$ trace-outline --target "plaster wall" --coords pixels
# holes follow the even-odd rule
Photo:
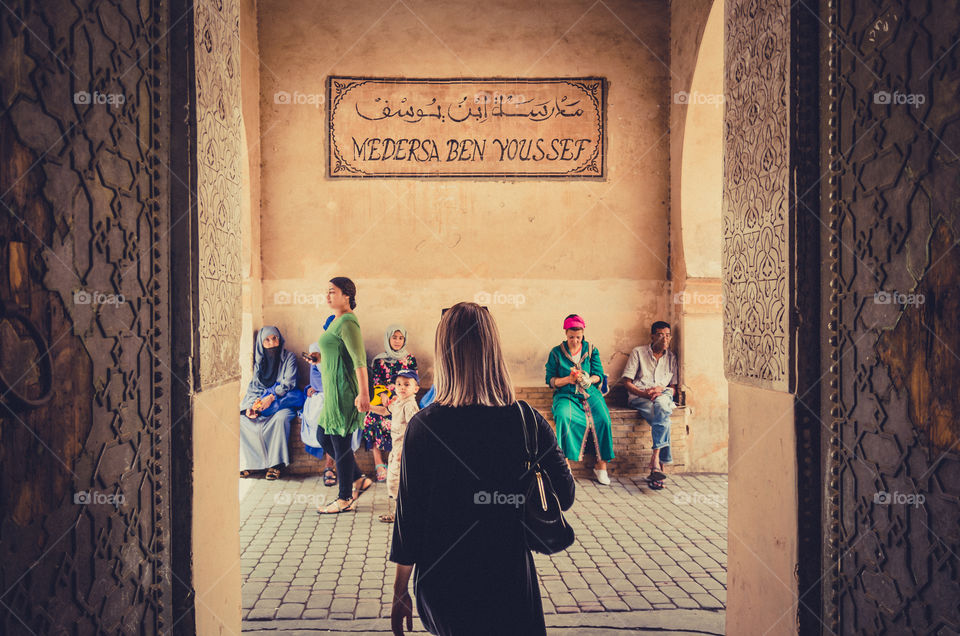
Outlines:
[[[239,634],[241,629],[241,591],[239,527],[240,523],[237,479],[237,460],[239,452],[237,395],[240,383],[232,382],[195,394],[193,401],[193,437],[194,445],[193,482],[195,486],[193,496],[193,565],[195,597],[196,631],[200,636]]]
[[[669,17],[667,1],[515,3],[510,0],[393,3],[388,1],[334,5],[296,0],[270,0],[259,3],[261,74],[261,236],[264,322],[279,325],[292,349],[301,350],[319,335],[327,310],[322,298],[329,277],[346,274],[359,285],[358,314],[370,356],[383,349],[383,331],[390,321],[407,323],[411,350],[426,370],[432,368],[434,331],[442,308],[458,301],[480,299],[496,314],[516,385],[541,385],[548,349],[561,341],[563,316],[576,311],[587,319],[587,338],[599,348],[608,373],[617,378],[632,347],[648,341],[649,324],[657,318],[673,319],[668,281],[669,113]],[[604,181],[373,179],[325,179],[326,112],[309,104],[275,104],[277,91],[322,96],[327,75],[341,75],[419,77],[543,77],[602,76],[608,78],[607,153],[608,178]]]
[[[671,266],[677,321],[674,327],[681,363],[681,375],[687,395],[689,427],[690,470],[698,472],[725,472],[727,468],[727,384],[723,373],[722,326],[720,274],[722,182],[723,86],[724,0],[678,0],[671,3],[671,95],[670,118]]]
[[[794,635],[798,633],[797,612],[798,585],[795,573],[798,559],[797,475],[794,395],[729,382],[730,426],[729,434],[728,567],[726,626],[728,634],[753,634],[761,626],[769,635]]]
[[[242,179],[241,222],[242,329],[239,364],[244,378],[239,382],[232,382],[194,394],[192,411],[194,471],[193,512],[193,566],[195,597],[196,633],[202,636],[241,633],[241,591],[239,525],[239,499],[237,490],[239,445],[237,430],[239,393],[247,384],[251,370],[253,325],[261,323],[260,245],[259,64],[257,38],[256,0],[240,0],[240,71],[243,156],[241,160]]]
[[[240,346],[241,387],[246,387],[252,374],[253,340],[255,331],[262,323],[262,292],[261,279],[262,273],[260,243],[261,239],[260,214],[261,183],[260,170],[261,157],[260,126],[260,56],[257,28],[257,0],[241,0],[240,32],[241,44],[240,74],[244,156],[241,162],[243,180],[242,222],[242,332]]]

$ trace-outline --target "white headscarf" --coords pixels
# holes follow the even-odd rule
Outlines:
[[[374,359],[387,358],[395,360],[400,360],[404,358],[408,355],[407,348],[407,331],[401,324],[392,324],[387,328],[384,341],[385,351],[377,355]],[[390,343],[391,336],[398,331],[402,333],[404,339],[404,343],[400,350],[393,350]]]

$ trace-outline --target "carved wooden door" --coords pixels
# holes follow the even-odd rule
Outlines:
[[[111,1],[14,0],[0,10],[0,300],[0,634],[160,633],[173,623],[169,533],[171,349],[169,339],[169,125],[167,33],[170,9],[165,2]]]
[[[960,252],[956,248],[960,233],[960,51],[960,5],[956,2],[834,2],[821,2],[822,153],[821,210],[824,261],[823,326],[825,456],[824,629],[836,634],[939,634],[960,632],[960,390]]]

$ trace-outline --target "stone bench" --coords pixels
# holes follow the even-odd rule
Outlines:
[[[610,411],[615,459],[608,463],[608,471],[611,475],[628,476],[647,476],[652,451],[652,439],[650,426],[642,419],[636,410],[626,406],[626,392],[622,385],[613,386],[605,398]],[[684,472],[689,462],[687,439],[687,407],[677,406],[672,415],[671,436],[673,464],[663,466],[666,474]],[[555,429],[552,411],[553,390],[545,385],[541,387],[528,387],[518,388],[518,399],[524,400],[539,411]],[[584,462],[569,462],[575,475],[591,477],[596,458],[584,451]]]
[[[646,476],[652,451],[652,440],[650,427],[635,410],[626,406],[626,393],[622,386],[612,387],[606,398],[611,417],[614,450],[616,458],[609,463],[608,471],[611,475],[628,476]],[[674,464],[663,466],[666,473],[684,472],[689,462],[687,440],[688,432],[686,407],[678,406],[672,416],[671,438]],[[290,445],[291,463],[286,472],[294,474],[315,474],[321,471],[325,460],[320,460],[306,453],[300,434],[300,421],[295,417],[291,424]],[[517,387],[517,396],[539,411],[555,429],[552,411],[553,390],[545,385],[536,387]],[[370,476],[375,472],[373,453],[361,447],[355,454],[360,470]],[[575,475],[591,477],[595,459],[585,451],[583,463],[571,461],[571,468]],[[422,388],[417,401],[426,391]]]

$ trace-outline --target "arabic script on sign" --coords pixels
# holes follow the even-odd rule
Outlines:
[[[420,80],[330,77],[328,81],[329,154],[328,175],[334,177],[428,177],[435,176],[603,178],[604,134],[605,83],[601,78],[581,78],[505,80],[435,79]]]

